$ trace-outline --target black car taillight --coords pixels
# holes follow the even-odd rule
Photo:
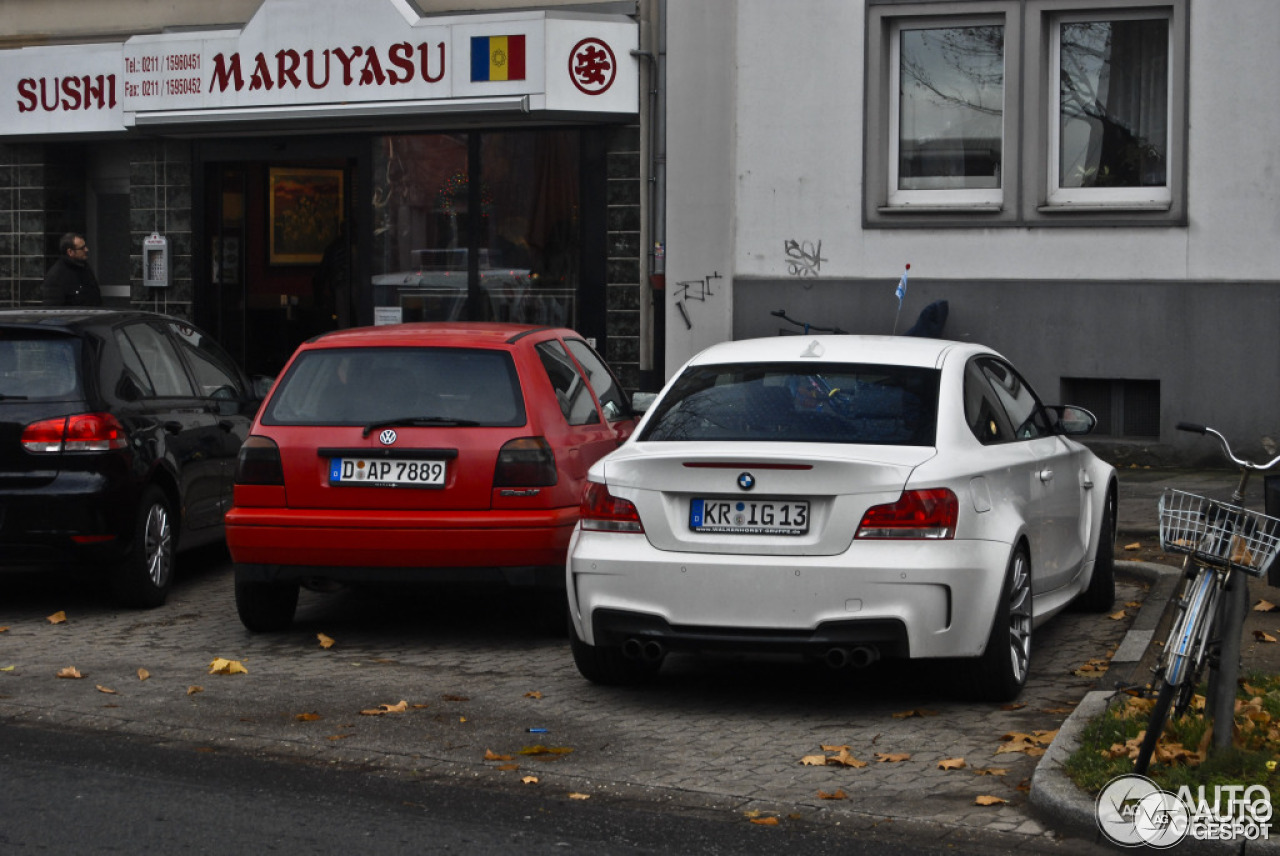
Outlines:
[[[108,451],[128,447],[128,439],[124,429],[115,417],[108,413],[94,412],[43,420],[26,426],[21,437],[22,446],[28,451],[42,454],[68,452],[91,452]]]
[[[557,474],[553,450],[543,437],[527,437],[508,441],[499,452],[493,481],[494,487],[514,487],[551,486],[557,484]]]
[[[235,483],[245,485],[284,485],[282,462],[278,447],[274,441],[265,437],[254,435],[247,438],[240,448],[238,455]]]

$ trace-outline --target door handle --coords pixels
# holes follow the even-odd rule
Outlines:
[[[1045,468],[1041,470],[1038,475],[1043,484],[1051,481],[1054,475],[1053,470]]]

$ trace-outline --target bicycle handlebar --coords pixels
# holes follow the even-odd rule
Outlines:
[[[1177,430],[1206,435],[1210,435],[1217,439],[1225,455],[1238,466],[1247,470],[1260,472],[1270,469],[1280,463],[1280,454],[1265,464],[1257,464],[1237,456],[1231,449],[1226,437],[1216,430],[1207,426],[1195,423],[1179,422],[1176,426]]]
[[[771,311],[771,315],[778,317],[792,324],[802,328],[805,333],[812,332],[824,332],[838,334],[847,334],[847,331],[835,326],[831,327],[822,327],[795,320],[786,315],[785,310],[780,309]]]

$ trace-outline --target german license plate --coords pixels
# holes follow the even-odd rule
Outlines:
[[[355,485],[378,486],[443,487],[446,473],[446,462],[441,460],[413,460],[346,458],[332,458],[330,462],[329,479],[330,485],[340,486]]]
[[[689,526],[692,531],[702,533],[783,535],[788,536],[804,535],[809,530],[809,501],[742,500],[724,500],[696,498],[692,500]]]

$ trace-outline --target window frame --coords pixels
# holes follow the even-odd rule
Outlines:
[[[973,228],[1010,227],[1187,226],[1187,103],[1189,95],[1189,0],[962,0],[923,2],[908,0],[866,0],[862,199],[864,229],[918,228],[922,226]],[[1150,199],[1130,192],[1112,193],[1113,188],[1086,188],[1082,194],[1050,194],[1050,181],[1057,177],[1057,147],[1050,151],[1050,142],[1057,132],[1059,100],[1052,40],[1062,20],[1128,20],[1136,16],[1165,16],[1169,21],[1168,129],[1167,199]],[[897,100],[896,37],[903,26],[991,23],[1003,17],[1005,31],[1005,107],[1000,198],[998,204],[964,199],[947,190],[912,191],[910,198],[894,195],[897,167],[890,161],[897,155]]]

